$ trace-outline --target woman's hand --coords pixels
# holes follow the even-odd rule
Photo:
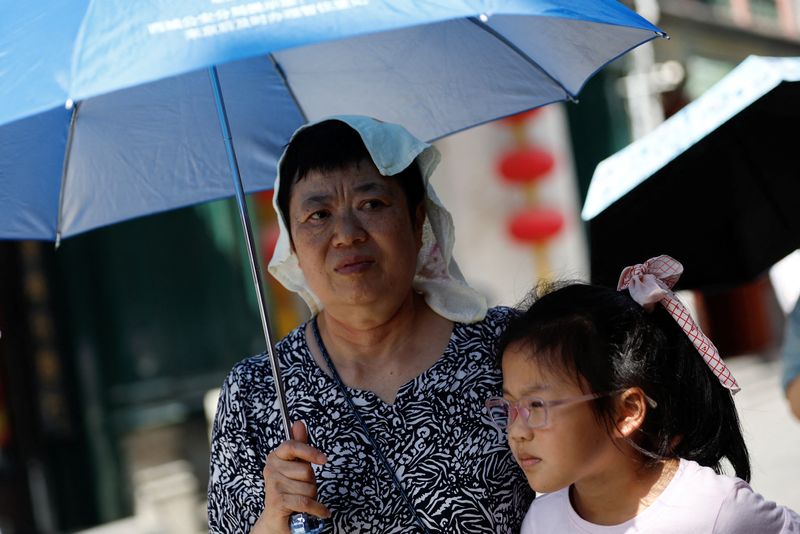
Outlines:
[[[308,434],[303,422],[297,421],[292,424],[292,434],[294,439],[286,441],[268,455],[263,472],[265,487],[265,509],[249,534],[289,534],[289,517],[295,513],[304,512],[319,517],[326,518],[330,516],[328,509],[316,500],[317,491],[315,477],[310,463],[321,465],[327,462],[325,455],[308,444]]]

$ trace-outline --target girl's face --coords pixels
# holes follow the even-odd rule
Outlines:
[[[596,420],[589,401],[548,408],[548,424],[542,428],[531,429],[523,417],[519,416],[507,427],[509,445],[516,460],[526,474],[529,484],[534,491],[547,493],[559,490],[577,482],[588,482],[595,478],[604,477],[615,463],[615,459],[621,454],[603,424]],[[561,400],[584,395],[577,383],[565,378],[568,374],[545,372],[531,357],[530,350],[522,344],[512,344],[504,351],[502,362],[504,398],[512,403],[524,397],[536,396],[546,401]]]

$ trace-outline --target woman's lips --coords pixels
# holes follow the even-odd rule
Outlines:
[[[530,456],[522,456],[518,458],[518,462],[522,468],[528,467],[532,467],[536,465],[541,462],[541,458]]]
[[[372,258],[364,257],[358,257],[354,258],[349,258],[339,263],[334,269],[337,273],[346,275],[351,274],[355,274],[363,272],[367,270],[373,266],[375,262]]]

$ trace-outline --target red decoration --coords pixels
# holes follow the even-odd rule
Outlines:
[[[519,213],[512,217],[509,223],[508,230],[512,237],[520,241],[527,242],[542,242],[558,234],[564,226],[564,218],[559,210],[548,208],[534,208]]]
[[[271,260],[279,237],[279,227],[277,223],[261,228],[260,235],[260,246],[263,256],[266,260],[267,264]]]
[[[555,163],[554,157],[548,152],[537,148],[530,147],[526,148],[510,151],[503,155],[499,164],[499,173],[506,181],[514,183],[523,183],[532,182],[545,176],[551,171]]]
[[[274,189],[270,189],[257,192],[253,195],[257,203],[266,207],[271,208],[272,201],[274,193]]]
[[[507,123],[512,124],[518,124],[523,123],[532,118],[537,114],[538,114],[541,108],[535,108],[530,110],[529,110],[513,115],[507,117],[501,120]]]

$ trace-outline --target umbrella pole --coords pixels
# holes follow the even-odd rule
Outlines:
[[[242,225],[246,240],[246,246],[259,308],[264,336],[281,413],[284,430],[287,439],[292,439],[291,430],[291,424],[285,394],[285,390],[280,371],[280,365],[273,348],[272,338],[269,325],[269,319],[261,274],[242,182],[235,150],[232,141],[228,119],[221,91],[216,67],[209,67],[209,74],[214,94],[218,117],[224,140],[230,168],[234,185],[236,199]]]
[[[242,182],[220,86],[216,67],[212,66],[209,70],[219,120],[225,144],[234,185],[241,222],[245,234],[247,250],[258,302],[267,351],[271,366],[273,378],[279,403],[286,439],[292,439],[291,426],[285,395],[285,390],[280,371],[280,364],[275,354],[269,327],[269,321],[260,269],[255,246]],[[325,521],[305,513],[295,513],[290,517],[289,526],[291,534],[319,534],[323,529]]]

